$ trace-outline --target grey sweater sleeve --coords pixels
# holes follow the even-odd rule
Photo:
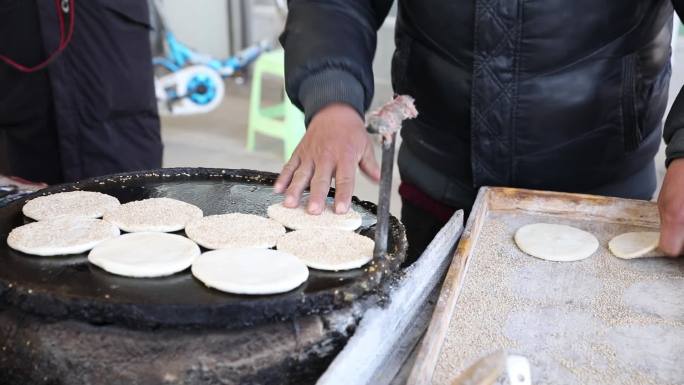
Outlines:
[[[279,39],[285,50],[285,79],[287,93],[294,105],[304,110],[308,122],[322,107],[335,102],[350,104],[361,116],[373,98],[374,86],[372,66],[377,42],[377,31],[381,26],[391,7],[393,0],[289,0],[287,22]]]
[[[684,87],[678,94],[671,108],[666,120],[663,135],[664,140],[667,145],[666,152],[666,165],[669,165],[672,160],[680,158],[684,158]],[[673,7],[680,18],[684,19],[684,0],[672,0]]]
[[[681,128],[675,132],[670,139],[666,149],[666,156],[668,165],[672,160],[680,158],[684,158],[684,128]]]
[[[360,81],[355,78],[352,74],[344,70],[338,69],[327,69],[308,76],[300,85],[298,97],[302,104],[305,114],[307,126],[315,114],[327,105],[334,103],[344,103],[349,105],[355,109],[363,119],[365,102],[364,89]]]
[[[674,102],[666,120],[663,136],[664,140],[667,145],[666,152],[666,163],[668,166],[670,162],[675,159],[684,157],[684,93],[681,89]]]

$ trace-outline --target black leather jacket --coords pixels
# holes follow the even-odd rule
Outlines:
[[[163,150],[155,95],[149,36],[150,31],[148,3],[143,0],[88,0],[75,2],[73,37],[66,49],[44,70],[25,74],[0,61],[0,172],[50,184],[74,181],[100,175],[161,167]],[[28,66],[33,66],[43,61],[58,46],[60,29],[54,1],[0,0],[0,53]]]
[[[489,1],[400,0],[396,31],[396,49],[392,66],[394,92],[415,97],[420,116],[404,124],[399,163],[403,177],[438,199],[451,204],[483,185],[502,185],[553,190],[593,192],[606,185],[621,186],[603,193],[644,198],[654,190],[653,159],[660,143],[661,122],[667,104],[673,7],[671,0],[593,0],[569,2],[525,2],[521,0]],[[392,1],[350,0],[327,1],[291,0],[287,27],[281,38],[286,51],[287,90],[294,103],[303,108],[309,117],[326,104],[337,101],[349,103],[361,113],[370,105],[373,93],[372,61],[376,43],[376,33],[391,6]],[[676,103],[665,131],[669,159],[684,155],[684,100]],[[636,183],[620,183],[640,174]]]

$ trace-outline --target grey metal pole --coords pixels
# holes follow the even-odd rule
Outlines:
[[[374,257],[381,257],[385,255],[387,250],[389,223],[389,212],[391,196],[395,145],[396,133],[392,133],[390,138],[382,138],[382,145],[381,175],[377,213],[377,222],[375,230],[375,238]]]

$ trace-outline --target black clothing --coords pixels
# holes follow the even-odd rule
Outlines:
[[[24,73],[0,61],[0,155],[0,172],[19,176],[30,180],[55,183],[112,173],[161,167],[162,147],[154,88],[149,36],[149,20],[147,2],[138,0],[89,0],[75,2],[75,26],[72,41],[59,57],[45,69],[34,73]],[[58,17],[53,0],[0,0],[0,52],[27,66],[37,65],[58,46],[59,36]]]
[[[521,0],[475,1],[399,0],[396,27],[396,50],[391,67],[395,93],[415,96],[419,117],[404,123],[399,163],[403,178],[437,199],[455,206],[473,199],[475,190],[482,185],[519,187],[574,192],[598,191],[604,194],[647,199],[656,187],[652,161],[660,143],[660,132],[668,94],[673,6],[671,0],[601,0],[566,2],[525,2]],[[291,99],[311,117],[321,107],[333,102],[349,103],[361,113],[370,105],[373,93],[372,61],[376,43],[376,33],[393,1],[374,0],[336,1],[291,0],[287,24],[281,39],[286,51],[286,86]],[[670,158],[684,156],[684,100],[674,108],[665,134]],[[451,185],[436,190],[434,174]]]
[[[408,245],[407,253],[403,266],[407,266],[416,261],[441,229],[447,223],[432,216],[424,210],[414,205],[408,201],[402,198],[401,221],[405,226]]]

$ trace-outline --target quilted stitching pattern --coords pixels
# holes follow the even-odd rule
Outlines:
[[[521,0],[475,0],[474,58],[472,84],[471,123],[472,166],[475,185],[513,184],[513,161],[515,130],[515,115],[517,84],[517,72],[519,43],[521,35],[522,15]]]

